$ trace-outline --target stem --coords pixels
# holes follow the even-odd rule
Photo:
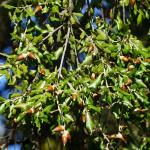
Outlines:
[[[61,74],[62,67],[65,55],[67,48],[69,38],[70,32],[70,27],[68,27],[68,29],[65,43],[64,50],[62,56],[60,65],[58,75],[58,80],[60,78]]]
[[[51,32],[43,39],[42,40],[39,44],[40,45],[47,39],[51,36],[58,30],[64,26],[62,25],[58,27],[52,32]]]

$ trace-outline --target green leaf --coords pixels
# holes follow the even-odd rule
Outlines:
[[[96,89],[101,82],[101,76],[100,74],[94,82],[93,80],[93,83],[89,85],[89,88]]]
[[[74,121],[73,117],[69,114],[65,114],[64,118],[67,123],[74,122]]]
[[[56,5],[55,4],[52,8],[52,11],[50,12],[55,13],[59,13],[59,7]]]
[[[93,55],[87,55],[83,62],[82,61],[82,65],[86,65],[91,64],[93,59],[92,56]]]
[[[0,110],[0,114],[4,113],[5,109],[6,109],[5,105],[6,105],[4,102],[2,105],[1,103]]]
[[[16,119],[16,122],[20,122],[25,116],[26,114],[24,112],[20,114],[19,115]]]
[[[15,7],[11,5],[6,4],[1,6],[5,7],[3,8],[10,9],[14,9]]]
[[[106,40],[107,40],[107,35],[105,34],[106,33],[100,30],[98,30],[98,37],[97,35],[96,39],[101,41]]]
[[[139,25],[142,21],[142,15],[141,10],[137,18],[137,24]]]
[[[89,112],[86,112],[86,127],[91,134],[92,134],[94,127],[94,123]]]
[[[62,48],[64,47],[59,47],[58,50],[57,49],[54,53],[54,58],[53,56],[52,60],[58,60],[59,58],[62,54],[64,49]]]
[[[88,107],[87,105],[88,109],[94,110],[96,112],[100,113],[101,112],[101,108],[93,105],[88,105]]]
[[[123,27],[123,22],[118,14],[116,22],[117,24],[118,30],[121,30]]]
[[[141,79],[137,79],[136,77],[135,82],[139,85],[137,86],[142,87],[146,88],[147,87]]]

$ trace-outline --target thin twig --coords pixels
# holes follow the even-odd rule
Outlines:
[[[123,22],[125,25],[125,4],[124,0],[123,1]]]
[[[69,38],[70,34],[70,27],[68,27],[68,29],[65,43],[64,50],[62,56],[60,65],[58,75],[58,80],[60,78],[61,74],[62,67],[65,55],[67,48]]]
[[[47,39],[51,36],[58,30],[64,26],[62,25],[60,26],[53,31],[51,32],[44,38],[42,40],[39,44],[40,45]]]

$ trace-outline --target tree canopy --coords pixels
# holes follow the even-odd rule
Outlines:
[[[11,24],[11,38],[10,45],[12,49],[11,52],[4,51],[0,53],[0,57],[7,61],[0,65],[0,79],[5,77],[7,88],[11,88],[11,93],[6,97],[1,94],[0,101],[0,113],[4,115],[8,120],[10,126],[23,131],[25,137],[27,137],[34,148],[39,146],[35,141],[40,139],[53,137],[62,139],[62,142],[66,149],[78,149],[117,149],[147,149],[150,142],[150,98],[150,46],[150,2],[147,0],[113,0],[45,0],[21,0],[14,4],[1,4],[8,12]]]

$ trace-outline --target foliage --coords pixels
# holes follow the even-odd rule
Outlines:
[[[124,148],[135,149],[147,149],[150,142],[150,122],[149,103],[150,89],[149,77],[150,71],[150,48],[143,46],[141,39],[140,33],[135,33],[135,28],[139,28],[146,32],[145,36],[149,39],[149,27],[145,27],[144,22],[149,22],[150,6],[148,1],[123,0],[119,1],[109,2],[110,7],[105,7],[104,2],[95,0],[86,4],[87,8],[83,14],[81,12],[85,6],[85,2],[69,0],[29,1],[19,1],[17,5],[3,5],[9,10],[9,14],[13,28],[11,36],[13,51],[10,55],[2,53],[0,54],[7,58],[6,64],[0,66],[0,74],[7,77],[9,86],[14,88],[14,92],[10,95],[8,100],[0,97],[0,112],[6,116],[10,122],[10,125],[25,128],[33,132],[32,138],[36,139],[35,135],[48,137],[52,136],[55,137],[59,136],[62,137],[63,144],[67,146],[80,144],[82,149],[92,149],[93,145],[97,149],[103,149],[107,148],[120,149]],[[105,13],[96,15],[96,8]],[[110,23],[107,23],[108,19],[110,19]],[[55,127],[60,127],[57,131]]]

